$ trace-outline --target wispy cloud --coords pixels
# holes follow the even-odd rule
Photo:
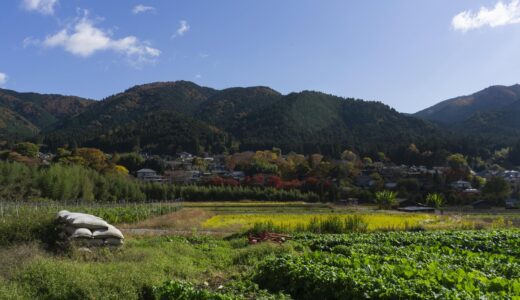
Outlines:
[[[8,76],[4,73],[0,72],[0,86],[3,86],[7,81]]]
[[[178,36],[182,36],[190,30],[190,26],[186,20],[181,20],[180,23],[180,25],[176,32],[172,37],[173,38],[177,37]]]
[[[520,0],[512,0],[510,3],[506,4],[500,1],[492,8],[481,7],[478,12],[475,13],[470,10],[464,11],[456,15],[452,20],[452,27],[456,30],[464,32],[486,26],[493,27],[504,26],[504,25],[520,23]]]
[[[155,7],[142,5],[143,4],[139,4],[134,7],[132,11],[133,14],[138,14],[142,13],[151,12],[155,11]]]
[[[133,61],[141,62],[152,62],[161,54],[161,50],[151,47],[147,42],[141,42],[136,36],[129,36],[118,39],[114,39],[109,32],[97,27],[86,15],[56,33],[45,38],[42,43],[45,47],[61,47],[66,51],[76,56],[84,57],[88,57],[100,51],[111,51],[125,55]]]
[[[38,45],[40,44],[40,40],[36,39],[31,36],[24,38],[24,41],[23,39],[22,44],[23,48],[26,48],[32,45]]]
[[[196,74],[195,77],[197,79],[201,79],[202,77],[202,75],[200,74]]]
[[[203,59],[205,59],[209,57],[210,55],[206,53],[199,53],[199,57]]]
[[[22,2],[22,6],[27,10],[32,11],[36,11],[42,14],[49,15],[53,15],[54,13],[54,7],[58,4],[58,0],[23,0]]]

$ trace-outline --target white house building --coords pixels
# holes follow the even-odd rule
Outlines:
[[[148,169],[144,168],[146,169],[141,169],[136,172],[138,180],[139,179],[140,180],[154,182],[162,182],[164,181],[164,177],[159,175],[157,175],[157,172],[151,169]]]

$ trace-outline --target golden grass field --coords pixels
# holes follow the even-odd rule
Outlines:
[[[200,232],[220,234],[225,234],[241,232],[251,229],[257,224],[268,223],[281,228],[299,232],[303,228],[313,222],[336,218],[344,220],[354,216],[362,218],[363,222],[367,224],[366,230],[370,231],[385,230],[402,230],[411,229],[440,230],[463,229],[498,228],[515,227],[518,214],[479,215],[448,212],[444,215],[434,214],[413,214],[394,211],[382,210],[370,206],[356,207],[339,206],[324,204],[309,204],[301,202],[291,202],[287,203],[267,202],[242,201],[238,202],[184,202],[181,210],[162,216],[151,218],[141,222],[120,225],[123,229],[142,228],[168,230],[168,232]]]
[[[252,227],[257,223],[271,222],[277,226],[292,229],[306,225],[315,220],[323,220],[329,218],[336,217],[341,219],[345,219],[354,214],[224,214],[220,215],[216,215],[202,223],[202,227],[208,229],[223,229],[227,228],[240,229],[244,230]],[[401,230],[407,228],[438,223],[442,221],[439,216],[422,214],[355,214],[356,215],[362,217],[364,221],[368,223],[368,230],[392,229]]]

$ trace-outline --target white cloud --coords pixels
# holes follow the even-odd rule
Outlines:
[[[202,75],[201,74],[197,74],[196,73],[195,78],[198,79],[202,78]]]
[[[88,57],[99,51],[113,51],[125,55],[133,60],[140,62],[145,62],[152,61],[161,54],[161,50],[151,47],[147,42],[142,42],[134,36],[129,36],[118,39],[113,39],[110,33],[100,28],[96,27],[93,21],[85,17],[75,21],[72,25],[61,30],[53,35],[46,37],[42,44],[47,47],[61,47],[66,51],[74,55],[82,57]]]
[[[8,76],[4,73],[1,73],[0,71],[0,86],[4,85],[7,81]]]
[[[178,36],[182,36],[191,29],[187,21],[185,20],[181,20],[180,23],[180,25],[176,32],[177,33],[172,36],[174,38]]]
[[[466,32],[473,29],[477,29],[486,26],[493,27],[504,26],[504,25],[520,23],[520,0],[513,0],[508,4],[504,4],[501,0],[491,9],[482,6],[479,11],[475,13],[471,11],[464,11],[456,15],[452,20],[452,27],[456,30]]]
[[[23,0],[22,4],[25,9],[31,11],[36,11],[42,14],[49,15],[53,15],[54,13],[54,8],[57,3],[58,5],[58,0]]]
[[[150,12],[155,11],[155,7],[142,5],[143,4],[139,4],[134,7],[132,11],[134,15],[135,14]]]
[[[39,40],[34,38],[30,36],[23,39],[22,43],[23,48],[26,48],[32,45],[39,45],[40,41]]]
[[[205,53],[199,53],[199,57],[203,59],[205,59],[209,57],[209,54]]]

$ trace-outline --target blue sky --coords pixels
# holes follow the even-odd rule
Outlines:
[[[0,86],[14,90],[75,95],[96,99],[101,99],[135,85],[156,81],[190,80],[202,85],[217,88],[260,85],[269,86],[283,93],[305,90],[316,90],[342,96],[381,101],[403,112],[414,112],[444,99],[471,93],[494,84],[510,85],[519,82],[520,58],[520,5],[518,0],[491,1],[447,0],[424,1],[408,0],[393,1],[299,0],[267,0],[257,1],[205,0],[178,1],[168,0],[113,1],[101,0],[7,0],[0,2]]]

